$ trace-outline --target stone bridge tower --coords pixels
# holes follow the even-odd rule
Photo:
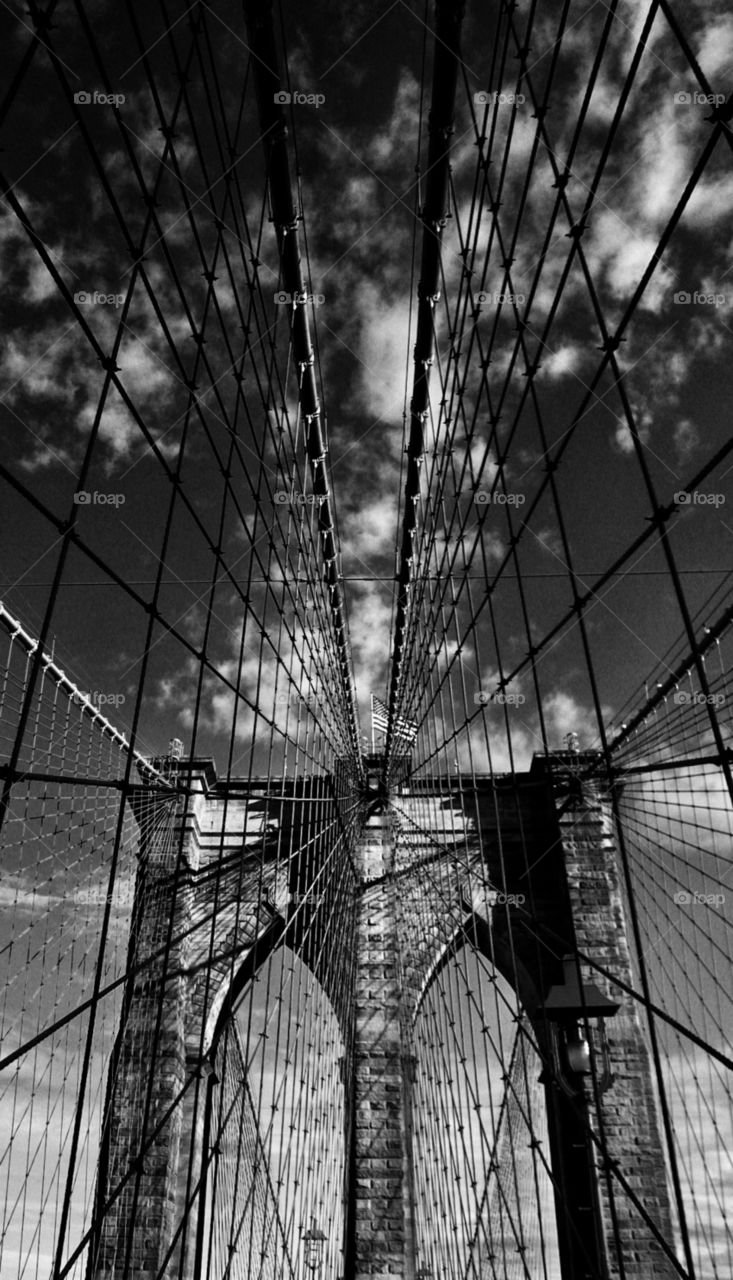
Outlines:
[[[218,781],[210,760],[179,761],[185,796],[143,783],[131,799],[142,837],[131,945],[131,977],[110,1074],[97,1195],[98,1227],[90,1255],[89,1280],[152,1280],[159,1275],[196,1280],[201,1227],[197,1217],[206,1150],[206,1118],[217,1083],[216,1048],[242,988],[273,950],[285,942],[312,969],[335,1010],[353,1070],[345,1088],[349,1142],[345,1194],[345,1280],[416,1280],[411,1029],[426,991],[460,947],[475,947],[514,986],[543,1057],[549,1058],[550,1027],[543,1008],[551,987],[564,983],[563,955],[579,952],[630,988],[634,986],[615,843],[607,805],[595,787],[579,784],[578,765],[594,763],[571,752],[537,760],[529,773],[491,779],[444,778],[439,795],[425,783],[402,783],[388,800],[353,802],[347,778],[329,777],[303,783]],[[571,1099],[560,1090],[551,1070],[542,1073],[552,1167],[558,1185],[557,1220],[563,1280],[643,1280],[675,1274],[656,1240],[674,1238],[650,1059],[636,1010],[622,988],[583,965],[582,978],[620,1006],[607,1031],[615,1080],[596,1113],[587,1086]],[[303,904],[337,831],[351,849],[340,884],[325,885],[320,898],[324,921],[338,904],[344,938],[355,944],[351,991],[334,981],[303,925]],[[265,1216],[273,1192],[259,1163],[251,1210]],[[588,1122],[605,1136],[605,1167],[588,1135]],[[524,904],[497,910],[485,885]],[[608,1164],[614,1164],[627,1194],[611,1196]],[[154,1036],[159,1067],[152,1077],[145,1063]],[[256,1115],[251,1115],[247,1150],[257,1150]],[[155,1136],[142,1162],[137,1157],[142,1133]],[[215,930],[196,927],[211,915],[216,902]],[[286,860],[270,856],[278,845],[293,851]],[[110,1188],[127,1183],[109,1206]],[[149,960],[160,955],[161,977]]]

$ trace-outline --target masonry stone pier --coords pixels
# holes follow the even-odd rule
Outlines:
[[[562,1095],[550,1071],[544,1078],[564,1280],[643,1280],[675,1274],[656,1238],[674,1238],[650,1056],[637,1011],[615,981],[634,986],[618,859],[607,803],[598,789],[579,779],[594,760],[562,752],[518,776],[478,780],[457,776],[433,784],[403,781],[396,794],[367,806],[349,802],[348,779],[323,778],[309,784],[218,780],[210,761],[180,762],[185,795],[141,787],[131,802],[141,827],[141,858],[131,946],[135,964],[108,1083],[107,1111],[97,1197],[99,1226],[93,1246],[89,1280],[195,1279],[201,1177],[206,1165],[205,1107],[210,1104],[217,1039],[244,984],[278,945],[289,945],[313,971],[337,1013],[347,1051],[345,1128],[351,1144],[344,1181],[346,1280],[416,1280],[420,1244],[414,1203],[413,1024],[428,989],[460,947],[475,947],[513,985],[546,1060],[550,1030],[542,1008],[550,987],[562,981],[564,953],[589,957],[582,974],[621,1006],[608,1031],[614,1082],[596,1110],[588,1088],[572,1101]],[[334,918],[353,957],[335,978],[324,965],[323,934]],[[327,880],[323,870],[338,839],[345,851],[338,877]],[[603,1131],[607,1158],[603,1164],[588,1130]],[[216,897],[215,932],[195,927],[209,916]],[[496,906],[497,892],[516,905]]]

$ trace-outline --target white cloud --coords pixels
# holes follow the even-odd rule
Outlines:
[[[34,304],[46,301],[50,298],[58,295],[58,287],[48,268],[40,257],[34,255],[33,260],[29,263],[28,276],[28,286],[27,299]]]
[[[692,193],[685,210],[684,223],[701,229],[710,229],[729,217],[729,212],[733,198],[733,177],[725,175],[717,178],[703,178]]]
[[[9,404],[14,405],[22,391],[33,397],[51,397],[58,403],[68,405],[73,401],[76,389],[74,380],[64,376],[64,365],[71,354],[72,344],[69,325],[51,326],[18,340],[10,337],[0,357],[0,373],[6,381],[2,394]]]
[[[392,594],[388,584],[353,584],[359,588],[351,593],[353,601],[350,613],[350,635],[354,664],[355,679],[362,703],[372,691],[382,696],[387,672],[390,628],[392,609]],[[363,711],[369,710],[363,704]]]
[[[157,395],[162,391],[175,385],[176,380],[170,368],[171,358],[168,352],[159,357],[149,343],[143,340],[130,340],[123,342],[117,360],[120,370],[120,378],[126,391],[134,399]]]
[[[594,274],[603,272],[613,295],[620,300],[629,300],[657,249],[657,235],[630,228],[631,215],[623,220],[610,210],[603,210],[594,219],[588,245],[588,257]],[[639,304],[643,309],[657,313],[669,305],[675,286],[675,277],[669,269],[660,263],[649,283]]]
[[[76,469],[73,453],[59,445],[52,446],[37,442],[31,449],[18,459],[18,466],[23,470],[30,473],[54,466],[61,465],[73,473]]]
[[[406,297],[392,303],[377,286],[370,282],[364,282],[354,298],[355,305],[362,318],[356,355],[361,364],[359,382],[359,400],[371,420],[382,419],[393,423],[400,422],[405,399],[406,369],[408,374],[408,389],[412,379],[412,360],[408,362],[409,310]]]
[[[695,424],[688,418],[682,418],[675,425],[673,435],[674,443],[677,453],[677,458],[680,463],[687,462],[699,446],[700,438],[699,432]]]
[[[668,87],[657,101],[649,104],[649,108],[638,131],[633,165],[628,175],[632,190],[626,184],[623,191],[631,196],[628,234],[637,235],[637,215],[641,220],[641,225],[653,233],[661,231],[677,203],[693,163],[694,119],[688,109],[675,103],[673,95]]]
[[[555,558],[562,558],[563,554],[562,548],[562,544],[559,533],[550,527],[544,527],[534,532],[536,539],[541,545],[543,549]]]
[[[367,501],[359,508],[348,513],[341,521],[342,547],[344,557],[353,557],[364,563],[373,556],[393,553],[397,531],[396,503],[397,483],[384,490],[379,497]]]
[[[585,351],[578,343],[566,342],[552,351],[546,348],[542,358],[542,367],[540,373],[552,379],[558,379],[570,374],[575,374],[583,363]]]
[[[602,68],[597,76],[588,108],[588,120],[595,124],[606,126],[613,117],[616,110],[620,94],[620,85],[609,76],[608,71]],[[587,89],[587,85],[581,82],[578,86],[575,99],[575,110],[579,111]]]
[[[733,16],[724,13],[708,24],[695,40],[697,58],[703,72],[711,80],[724,74],[729,77],[733,67]]]
[[[528,697],[526,702],[503,705],[493,701],[487,702],[466,735],[462,735],[454,752],[462,768],[480,771],[491,768],[498,773],[529,769],[534,754],[543,750],[539,721]],[[564,750],[568,733],[578,733],[581,749],[594,748],[599,741],[595,714],[573,695],[559,689],[551,689],[543,696],[543,709],[550,750]],[[489,667],[482,672],[481,691],[492,693],[496,688],[499,672]],[[521,681],[516,681],[506,691],[525,696],[528,691]]]
[[[580,703],[576,697],[561,690],[556,690],[544,695],[543,709],[549,737],[555,749],[564,748],[567,735],[571,733],[577,733],[583,746],[595,745],[598,739],[597,722],[594,714]]]
[[[388,122],[382,129],[374,132],[369,139],[363,153],[367,163],[377,171],[398,159],[401,165],[404,154],[405,138],[416,137],[419,121],[420,91],[418,83],[408,69],[403,69]]]

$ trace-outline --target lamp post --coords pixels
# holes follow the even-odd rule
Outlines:
[[[601,1065],[596,1077],[596,1085],[599,1093],[605,1092],[613,1082],[608,1044],[605,1029],[605,1019],[615,1016],[620,1006],[602,994],[594,983],[581,983],[575,958],[567,954],[563,959],[564,981],[551,987],[542,1007],[550,1026],[550,1043],[554,1079],[567,1096],[573,1097],[582,1092],[582,1079],[591,1073],[591,1061],[592,1047],[587,1030],[589,1018],[596,1020],[595,1049]]]
[[[304,1259],[306,1268],[314,1274],[322,1270],[325,1246],[327,1238],[317,1225],[314,1217],[311,1217],[311,1227],[303,1234],[303,1241],[305,1246]]]
[[[558,1242],[563,1280],[606,1280],[608,1274],[595,1154],[590,1129],[589,1101],[584,1084],[594,1062],[599,1063],[595,1079],[600,1093],[613,1082],[603,1021],[617,1012],[619,1006],[602,994],[594,984],[581,982],[575,957],[567,954],[563,959],[564,980],[550,988],[537,1013],[543,1019],[548,1066],[540,1078],[545,1083],[549,1135],[555,1194]],[[589,1032],[591,1019],[595,1022],[592,1043]]]

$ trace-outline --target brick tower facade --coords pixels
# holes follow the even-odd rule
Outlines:
[[[486,954],[514,986],[541,1046],[548,1029],[541,1010],[551,984],[562,981],[561,955],[576,948],[629,987],[634,986],[617,857],[607,806],[597,791],[577,784],[578,759],[570,754],[539,761],[530,773],[476,784],[459,777],[449,781],[451,803],[415,783],[369,819],[353,848],[356,956],[353,1001],[329,985],[328,972],[316,973],[340,1019],[354,1018],[343,1039],[353,1045],[353,1076],[347,1089],[352,1146],[346,1182],[346,1272],[349,1280],[415,1280],[419,1245],[414,1208],[412,1084],[414,1065],[411,1029],[419,1002],[449,956],[467,942]],[[133,955],[137,963],[154,953],[166,954],[167,976],[163,1007],[154,970],[131,982],[110,1075],[97,1203],[100,1211],[89,1280],[196,1279],[197,1185],[206,1138],[203,1119],[219,1031],[229,1009],[233,951],[241,957],[241,971],[251,974],[283,939],[297,950],[297,936],[288,933],[288,904],[300,874],[262,856],[244,878],[234,859],[225,859],[232,880],[217,880],[218,937],[213,944],[227,960],[201,954],[201,933],[191,926],[208,911],[211,880],[200,872],[230,849],[241,849],[253,801],[237,782],[218,784],[209,761],[184,763],[189,783],[188,802],[138,797],[134,803],[142,834]],[[618,1161],[630,1193],[615,1192],[591,1143],[586,1151],[588,1202],[576,1207],[598,1223],[599,1259],[585,1275],[564,1263],[563,1280],[665,1277],[673,1274],[649,1222],[667,1242],[674,1237],[650,1059],[637,1013],[623,990],[590,969],[583,975],[621,1005],[608,1033],[615,1083],[603,1097],[600,1117],[584,1098],[592,1129],[602,1129],[609,1164]],[[545,1081],[553,1165],[566,1159],[563,1134],[575,1123],[552,1080]],[[500,912],[471,888],[487,879],[500,892],[524,898],[530,907]],[[308,796],[283,797],[275,818],[279,829],[304,823]],[[129,1185],[102,1214],[109,1191],[128,1172]],[[157,1135],[142,1163],[135,1158],[142,1132]],[[158,1045],[154,1076],[145,1066],[152,1035]],[[323,822],[325,799],[313,795],[314,822]],[[537,936],[545,940],[550,962],[538,962]],[[529,908],[535,937],[523,926]],[[167,822],[160,822],[160,805],[168,805]],[[560,1235],[565,1211],[557,1205]],[[429,858],[431,876],[420,871]]]

